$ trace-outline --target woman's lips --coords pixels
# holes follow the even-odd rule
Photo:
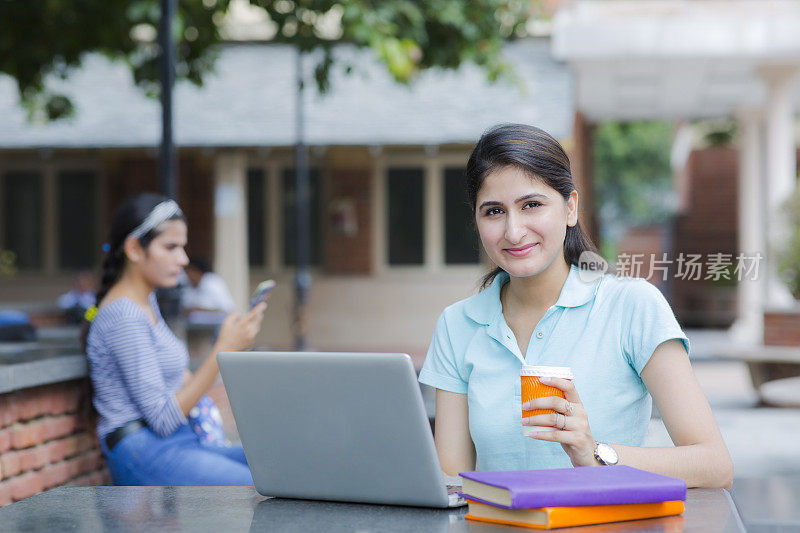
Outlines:
[[[514,248],[508,248],[504,249],[504,251],[515,257],[522,257],[528,254],[538,243],[536,243]]]

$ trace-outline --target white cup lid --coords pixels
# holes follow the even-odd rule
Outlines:
[[[520,374],[522,376],[553,377],[565,379],[573,379],[573,375],[570,367],[544,366],[526,366],[521,367]]]

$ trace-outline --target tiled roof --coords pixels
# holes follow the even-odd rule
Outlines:
[[[338,56],[356,68],[349,76],[334,66],[330,93],[320,96],[313,81],[308,85],[306,115],[306,143],[313,145],[385,145],[471,143],[488,127],[498,122],[513,121],[538,125],[560,139],[571,134],[573,115],[572,79],[567,67],[551,59],[549,39],[530,39],[509,44],[505,54],[524,83],[522,91],[507,81],[490,84],[481,69],[469,63],[457,71],[437,70],[426,72],[411,86],[396,84],[370,51],[344,47],[336,51]],[[243,44],[223,46],[213,74],[209,74],[201,89],[187,82],[178,83],[174,94],[176,143],[180,146],[287,146],[295,143],[295,52],[289,46],[269,44]],[[30,124],[18,103],[15,84],[10,77],[0,77],[0,148],[73,147],[130,147],[157,146],[160,139],[160,106],[157,99],[149,99],[134,84],[127,66],[90,54],[67,81],[52,80],[51,87],[70,95],[77,109],[74,118],[49,124]],[[305,61],[310,73],[313,61]]]

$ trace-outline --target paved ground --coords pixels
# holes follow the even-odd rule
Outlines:
[[[709,401],[734,462],[735,478],[757,477],[777,473],[800,472],[800,409],[757,407],[757,396],[750,382],[746,364],[739,362],[703,360],[693,362],[695,373]],[[646,443],[651,446],[671,445],[671,441],[660,419],[652,420]]]

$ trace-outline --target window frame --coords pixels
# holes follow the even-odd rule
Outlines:
[[[469,150],[443,152],[434,147],[417,151],[404,153],[386,153],[382,150],[374,158],[375,195],[373,199],[373,218],[376,222],[374,238],[375,259],[374,270],[376,274],[404,278],[418,275],[422,272],[434,273],[463,274],[471,276],[478,276],[488,268],[488,259],[481,249],[479,262],[471,264],[446,264],[445,259],[445,222],[444,173],[446,168],[455,167],[465,167],[469,157]],[[424,211],[425,221],[423,229],[423,263],[419,265],[389,265],[388,182],[388,171],[392,168],[417,167],[423,169]]]
[[[94,222],[98,248],[105,237],[106,201],[106,185],[107,177],[103,169],[102,159],[100,153],[93,157],[55,157],[40,150],[38,159],[33,156],[0,158],[0,220],[4,220],[5,175],[9,172],[38,172],[42,178],[41,202],[43,219],[40,240],[42,262],[40,268],[18,270],[18,276],[32,276],[73,274],[81,269],[60,268],[58,220],[60,215],[58,211],[58,201],[59,173],[63,171],[83,171],[92,172],[95,177],[95,205],[99,207]],[[5,233],[0,231],[0,249],[5,249]],[[91,268],[100,267],[99,262]]]
[[[258,169],[264,173],[264,201],[265,211],[263,232],[265,239],[264,248],[267,261],[261,265],[252,265],[248,267],[252,277],[262,280],[268,277],[284,277],[293,274],[297,268],[293,265],[287,265],[284,256],[283,206],[281,201],[284,192],[283,177],[285,171],[296,168],[294,151],[281,151],[280,153],[248,158],[246,169]],[[330,173],[324,161],[309,153],[309,169],[316,168],[319,172],[319,193],[324,207],[327,190],[327,184]],[[320,258],[320,265],[309,265],[310,273],[315,276],[324,272],[325,259],[324,254]],[[319,240],[327,238],[323,230],[325,218],[324,212],[320,217]]]

